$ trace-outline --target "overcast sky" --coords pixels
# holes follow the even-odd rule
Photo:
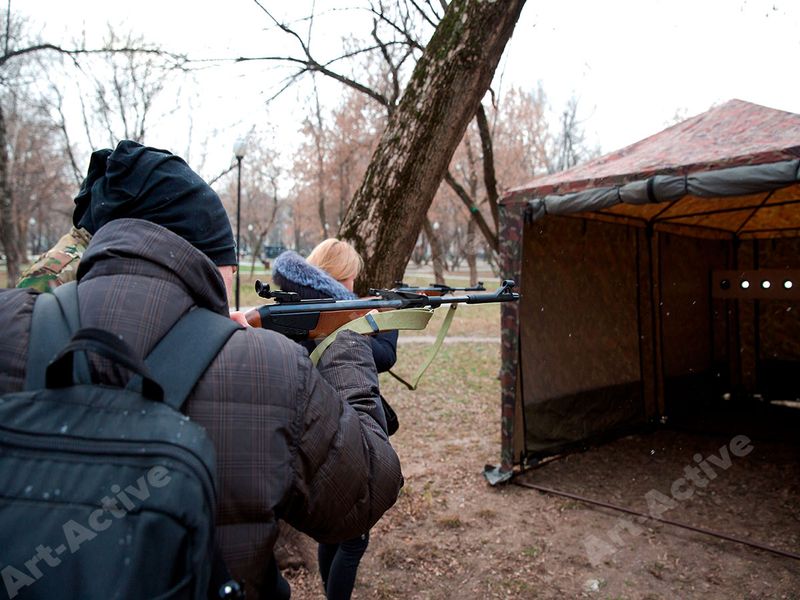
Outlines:
[[[628,145],[673,123],[676,116],[690,117],[733,97],[800,114],[800,84],[797,77],[797,60],[800,55],[800,0],[528,0],[497,74],[502,76],[501,90],[511,85],[534,87],[538,80],[556,110],[573,94],[579,98],[579,112],[589,140],[606,152]],[[133,2],[82,0],[12,0],[12,11],[27,15],[45,27],[44,34],[59,39],[76,36],[84,26],[90,35],[103,32],[106,20],[121,24],[177,51],[213,56],[264,55],[271,40],[286,45],[286,39],[264,32],[270,23],[252,0],[140,0]],[[203,100],[194,106],[205,115],[201,122],[216,130],[215,139],[223,149],[215,160],[225,162],[236,137],[267,118],[292,132],[300,115],[291,93],[265,116],[263,91],[270,88],[278,74],[264,67],[248,66],[203,81]],[[317,32],[316,44],[335,43],[358,25],[350,12],[341,25]],[[309,3],[304,0],[262,0],[278,13],[292,8],[302,12]],[[317,11],[348,4],[337,0],[316,0]],[[166,130],[158,143],[169,148]]]

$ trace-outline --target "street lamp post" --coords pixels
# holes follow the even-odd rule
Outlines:
[[[240,252],[240,238],[241,204],[241,166],[242,160],[245,154],[245,141],[239,138],[235,143],[233,149],[237,162],[237,168],[238,172],[237,181],[237,201],[236,218],[237,222],[236,227],[236,256],[237,260],[235,300],[235,309],[238,311],[240,307],[240,270],[239,266]]]

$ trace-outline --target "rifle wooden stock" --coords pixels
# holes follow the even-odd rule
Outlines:
[[[363,309],[337,310],[326,312],[283,314],[280,318],[283,326],[289,325],[294,326],[301,330],[305,330],[305,327],[310,327],[305,335],[299,333],[292,339],[320,339],[326,337],[343,325],[365,315],[376,308],[364,308]],[[274,329],[263,324],[261,315],[256,307],[245,314],[246,320],[252,327]]]

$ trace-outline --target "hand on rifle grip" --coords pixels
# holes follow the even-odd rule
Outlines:
[[[231,311],[229,315],[231,319],[245,327],[252,327],[247,321],[244,312],[240,311]]]

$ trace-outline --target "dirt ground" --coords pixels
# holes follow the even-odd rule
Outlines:
[[[382,376],[382,388],[400,416],[401,428],[392,439],[404,465],[405,485],[400,499],[371,532],[370,546],[360,566],[354,599],[535,598],[765,598],[800,599],[800,561],[698,533],[649,521],[512,484],[491,488],[482,477],[483,466],[499,459],[499,343],[446,344],[417,391],[408,392],[388,376]],[[800,554],[800,463],[797,446],[751,439],[747,456],[736,456],[729,451],[732,438],[703,436],[666,430],[630,437],[529,470],[518,480],[648,512],[648,500],[666,518],[751,540]],[[726,469],[705,463],[716,475],[704,485],[678,487],[681,500],[670,506],[671,486],[695,462],[694,454],[731,459]],[[297,600],[324,598],[314,564],[285,572]],[[401,343],[399,371],[410,372],[424,346]]]

